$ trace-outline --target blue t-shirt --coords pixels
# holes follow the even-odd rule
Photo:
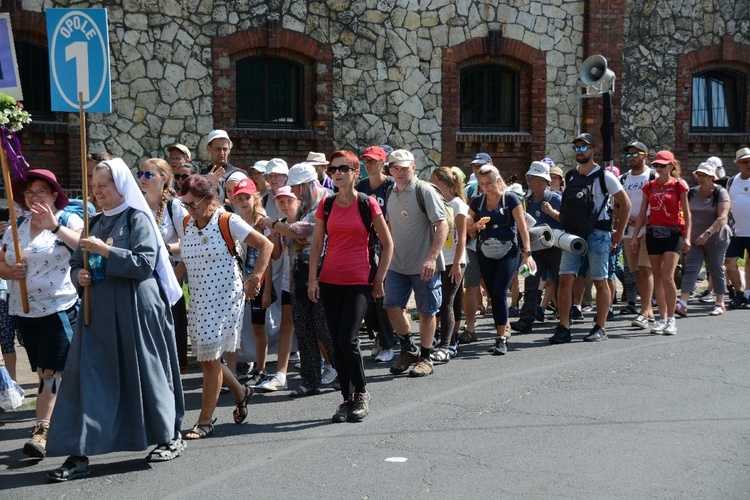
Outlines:
[[[372,189],[369,178],[363,179],[356,184],[355,188],[358,192],[362,192],[370,196],[374,197],[380,207],[383,214],[385,215],[387,211],[387,190],[396,183],[391,176],[386,176],[385,180],[381,185],[374,189]]]
[[[526,212],[532,216],[537,221],[536,226],[547,224],[553,229],[560,229],[560,225],[558,221],[542,211],[542,204],[546,201],[551,205],[553,209],[559,211],[561,207],[561,194],[548,188],[547,188],[542,199],[538,203],[533,201],[533,194],[526,197]]]
[[[497,207],[493,210],[488,210],[485,196],[481,195],[471,200],[470,209],[477,215],[476,220],[486,217],[490,217],[490,221],[486,224],[486,228],[479,232],[479,240],[483,240],[489,238],[496,238],[502,240],[510,240],[515,238],[516,232],[516,228],[515,221],[512,215],[512,211],[516,206],[521,205],[520,199],[513,193],[509,191],[505,191]],[[480,204],[482,207],[480,211]]]

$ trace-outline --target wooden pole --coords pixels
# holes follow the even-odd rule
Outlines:
[[[10,170],[7,155],[4,149],[0,148],[0,159],[2,166],[3,175],[6,192],[6,197],[8,205],[10,221],[14,242],[14,246],[16,257],[16,262],[19,263],[22,261],[22,253],[19,238],[12,188]],[[19,281],[22,303],[24,313],[29,313],[29,303],[25,278]]]
[[[89,238],[88,195],[87,150],[87,143],[85,115],[83,105],[83,95],[80,91],[78,95],[79,101],[79,108],[80,130],[82,173],[82,195],[84,211],[83,216],[83,226],[82,237]],[[87,327],[90,322],[90,285],[84,288],[84,323]],[[89,270],[88,252],[83,251],[83,257],[84,269]]]

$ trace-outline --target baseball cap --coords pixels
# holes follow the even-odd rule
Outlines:
[[[266,167],[269,162],[265,160],[262,160],[255,162],[252,167],[250,167],[251,170],[255,170],[261,173],[265,174],[266,172]]]
[[[314,181],[317,180],[317,174],[314,166],[310,163],[301,163],[293,166],[289,170],[287,182],[287,186],[293,186]]]
[[[409,166],[414,160],[414,156],[410,151],[402,149],[393,151],[389,156],[388,161],[390,167],[400,167]]]
[[[750,148],[742,148],[737,151],[736,154],[735,162],[745,159],[750,158]]]
[[[554,162],[551,158],[547,157],[546,157],[539,161],[548,165],[550,169],[554,168],[556,166]]]
[[[265,174],[266,176],[273,173],[287,175],[289,174],[289,169],[286,162],[282,159],[278,158],[273,158],[266,163],[266,167]]]
[[[694,173],[700,172],[705,174],[713,178],[713,179],[717,179],[716,172],[716,167],[712,164],[707,162],[703,162],[697,167]]]
[[[381,161],[386,161],[387,157],[386,153],[382,147],[378,146],[371,146],[366,148],[364,152],[360,157],[360,159],[364,159],[365,157]]]
[[[252,195],[257,193],[257,188],[255,184],[252,180],[245,178],[240,181],[235,187],[233,194],[235,196],[242,194]]]
[[[674,163],[675,159],[673,153],[669,151],[663,150],[657,153],[652,162],[652,164],[667,164]]]
[[[168,153],[174,150],[178,150],[188,158],[188,161],[191,161],[191,154],[189,149],[185,145],[181,144],[176,144],[168,147],[167,146],[167,151]]]
[[[471,162],[469,163],[474,164],[479,163],[483,164],[487,163],[491,164],[493,163],[491,158],[488,153],[481,152],[476,154],[475,154]]]
[[[708,158],[705,162],[713,165],[716,167],[722,167],[723,165],[722,161],[719,157],[715,156],[713,156]]]
[[[379,145],[384,151],[386,153],[386,157],[390,155],[394,150],[390,145],[386,144]]]
[[[315,165],[328,165],[329,163],[326,158],[324,153],[313,152],[309,152],[309,153],[304,163],[309,163]]]
[[[234,146],[226,131],[225,130],[217,129],[209,133],[207,141],[207,144],[210,144],[213,140],[221,138],[229,140],[229,145],[230,149]]]
[[[532,162],[529,169],[525,175],[528,176],[536,176],[544,178],[545,180],[549,182],[551,181],[550,174],[550,168],[547,164],[540,161]]]
[[[632,141],[623,148],[623,149],[626,153],[630,147],[635,148],[647,154],[648,154],[648,150],[646,146],[642,143],[636,140],[635,140],[633,141]]]
[[[597,144],[594,138],[591,134],[587,133],[581,133],[580,135],[575,138],[571,143],[575,144],[575,142],[581,141],[585,142],[591,146],[593,147],[597,147]]]
[[[274,199],[285,196],[297,199],[296,195],[295,195],[290,186],[282,186],[282,187],[278,189],[274,197]]]

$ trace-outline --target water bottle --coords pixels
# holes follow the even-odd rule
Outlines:
[[[91,279],[92,283],[102,281],[105,279],[106,258],[105,260],[102,255],[93,253],[89,253],[89,268],[91,275]]]
[[[536,271],[528,267],[528,265],[524,264],[519,268],[519,275],[524,278],[526,278],[530,276],[534,276]]]

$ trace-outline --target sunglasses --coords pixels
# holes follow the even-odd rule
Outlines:
[[[580,146],[573,146],[573,151],[576,152],[584,152],[588,151],[590,146],[588,145],[584,145]]]
[[[203,198],[197,202],[193,202],[187,203],[183,201],[180,201],[180,205],[185,208],[188,209],[197,210],[202,202],[207,198],[205,197]]]
[[[174,174],[174,179],[177,181],[181,180],[183,181],[187,179],[190,175],[191,174]]]
[[[136,174],[138,179],[140,179],[144,177],[148,180],[150,180],[154,178],[156,174],[155,174],[151,172],[144,172],[140,171]]]
[[[99,162],[105,161],[105,158],[103,157],[99,154],[93,153],[95,154],[88,154],[87,157],[88,160]]]
[[[633,153],[626,153],[626,155],[625,156],[629,158],[637,157],[641,155],[645,155],[647,153],[641,152],[637,152]]]
[[[327,168],[327,172],[329,175],[333,175],[337,172],[345,173],[352,170],[356,170],[355,169],[351,167],[346,165],[341,165],[343,166],[331,166]]]
[[[650,165],[654,168],[664,168],[668,166],[669,166],[669,164],[653,163]]]

